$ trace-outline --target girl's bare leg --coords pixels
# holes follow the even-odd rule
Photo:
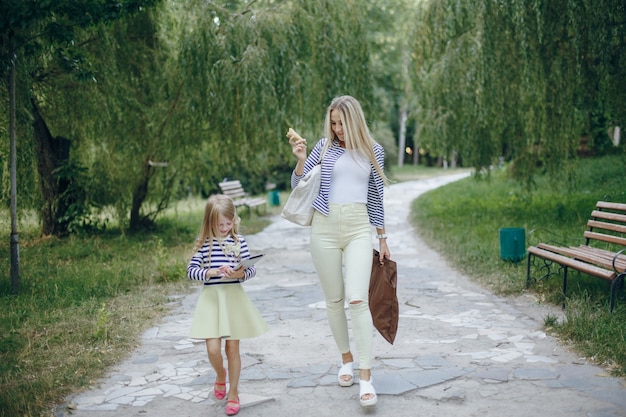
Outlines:
[[[206,343],[209,360],[211,364],[217,375],[216,382],[225,383],[226,379],[226,370],[223,364],[223,357],[221,351],[221,339],[206,339]]]
[[[226,340],[225,345],[226,356],[228,361],[228,371],[230,384],[227,399],[230,400],[238,400],[238,385],[240,377],[241,369],[240,347],[239,340]]]

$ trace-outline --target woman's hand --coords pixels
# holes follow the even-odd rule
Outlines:
[[[294,129],[290,128],[289,129],[286,135],[289,139],[289,142],[292,147],[292,153],[297,157],[299,161],[304,161],[307,156],[307,144],[306,139],[302,138]]]
[[[387,239],[379,239],[379,261],[382,265],[384,262],[384,258],[390,259],[391,258],[389,249],[387,245]]]

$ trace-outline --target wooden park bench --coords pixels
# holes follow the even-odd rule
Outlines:
[[[253,208],[258,209],[261,207],[266,207],[266,199],[262,197],[249,197],[248,193],[244,191],[242,184],[239,180],[226,180],[219,183],[222,193],[230,197],[233,201],[236,207],[240,207],[242,206],[247,208],[249,212]]]
[[[623,287],[626,270],[626,210],[626,204],[598,201],[587,223],[588,230],[584,232],[583,236],[585,243],[578,246],[568,246],[551,243],[540,243],[535,246],[528,247],[527,268],[527,289],[532,279],[530,273],[532,256],[543,260],[543,265],[539,268],[546,273],[539,280],[553,274],[550,267],[557,264],[563,275],[563,285],[562,289],[564,301],[567,287],[567,273],[569,268],[610,282],[610,311],[613,311],[616,290]]]

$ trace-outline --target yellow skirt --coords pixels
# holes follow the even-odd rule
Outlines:
[[[241,284],[219,284],[217,285],[204,285],[198,300],[191,328],[190,337],[196,339],[222,338],[236,340],[257,337],[270,330],[267,324],[244,290]]]

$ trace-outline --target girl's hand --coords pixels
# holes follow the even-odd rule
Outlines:
[[[300,160],[305,160],[307,155],[306,139],[302,138],[296,131],[291,128],[290,127],[286,135],[289,139],[289,142],[292,147],[292,153]]]
[[[224,278],[230,278],[243,279],[245,276],[245,274],[242,267],[238,269],[234,269],[228,265],[224,265],[219,268],[221,272],[224,276]]]

